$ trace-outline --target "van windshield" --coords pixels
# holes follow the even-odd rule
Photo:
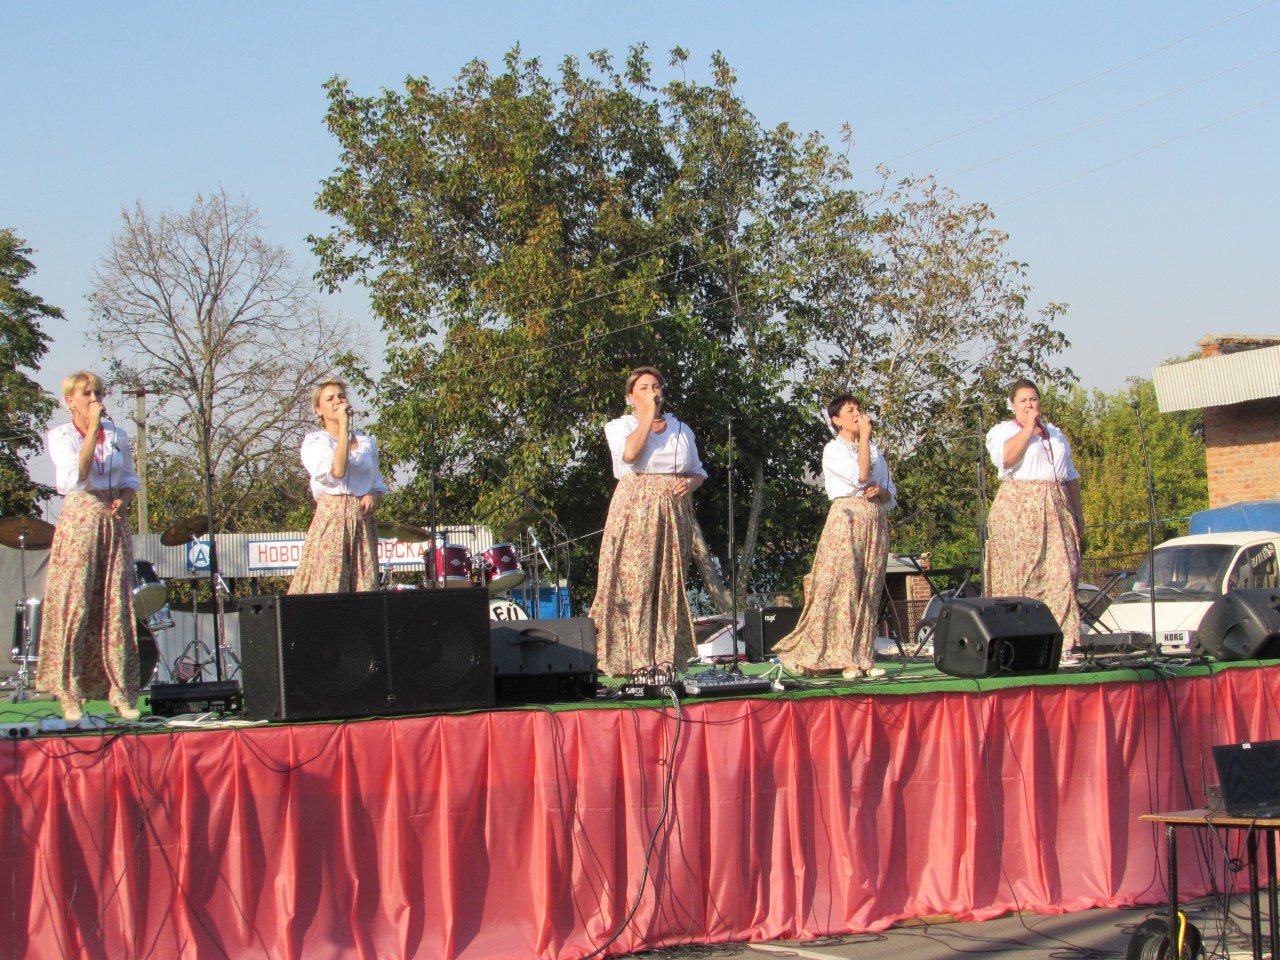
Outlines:
[[[1233,545],[1213,544],[1197,544],[1157,548],[1154,552],[1155,572],[1155,591],[1157,599],[1203,599],[1221,595],[1224,576],[1236,549]],[[1149,565],[1144,562],[1124,593],[1117,598],[1117,602],[1137,602],[1148,598],[1151,582]]]

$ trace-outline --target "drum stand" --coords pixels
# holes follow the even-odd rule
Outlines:
[[[211,563],[209,582],[211,586],[211,599],[215,609],[214,618],[214,645],[218,651],[218,657],[214,656],[210,646],[202,641],[201,636],[197,593],[198,579],[192,579],[192,609],[194,638],[175,659],[171,673],[180,683],[203,681],[203,668],[212,664],[215,669],[215,677],[218,681],[234,679],[241,671],[241,660],[225,640],[224,619],[224,597],[229,596],[230,592],[222,576]],[[198,536],[191,534],[191,543],[198,543]],[[188,671],[180,666],[185,662],[191,665]],[[232,666],[225,665],[228,658]],[[211,557],[213,550],[211,533]]]
[[[14,687],[8,698],[11,703],[23,702],[36,698],[33,679],[31,674],[32,648],[36,640],[33,634],[31,605],[27,597],[28,590],[25,564],[26,542],[26,534],[20,532],[18,536],[19,544],[22,592],[21,643],[14,648],[20,651],[18,672],[9,679],[8,683],[12,683]]]

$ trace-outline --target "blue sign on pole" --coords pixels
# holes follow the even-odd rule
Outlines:
[[[199,572],[207,572],[211,569],[210,546],[207,536],[189,544],[187,550],[187,566],[190,571]]]

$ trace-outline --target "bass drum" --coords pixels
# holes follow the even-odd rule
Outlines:
[[[529,620],[529,616],[522,607],[510,600],[494,598],[490,600],[490,621]]]

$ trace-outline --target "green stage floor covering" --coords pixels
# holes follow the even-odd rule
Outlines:
[[[1057,673],[1012,675],[976,679],[956,678],[942,673],[929,661],[877,661],[888,674],[875,680],[846,681],[839,677],[802,679],[782,677],[787,690],[753,694],[757,699],[800,699],[830,696],[905,696],[936,693],[971,694],[1034,686],[1057,686],[1108,683],[1154,682],[1211,675],[1222,671],[1274,665],[1280,661],[1192,662],[1183,660],[1113,659],[1059,669]],[[90,701],[86,706],[85,715],[104,718],[106,729],[121,732],[172,731],[168,718],[151,716],[145,692],[138,705],[144,714],[139,722],[123,721],[105,701]],[[8,726],[62,716],[53,699],[46,698],[14,703],[0,701],[0,739],[13,738]],[[651,708],[670,704],[670,700],[628,700],[607,696],[592,700],[548,704],[498,705],[495,710],[557,710]],[[749,676],[778,675],[777,663],[743,663],[740,671]],[[46,735],[100,734],[104,727],[52,732]],[[723,695],[684,698],[684,704],[704,703],[727,698]],[[602,677],[602,684],[607,690],[621,686],[624,681]],[[337,720],[289,721],[316,723],[357,722],[362,717]],[[688,671],[695,675],[711,668],[695,665]],[[438,713],[474,713],[482,710],[443,710]]]

